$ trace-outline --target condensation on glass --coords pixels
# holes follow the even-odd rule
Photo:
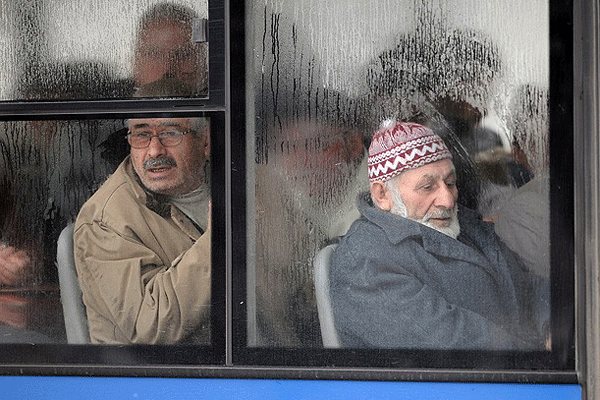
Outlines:
[[[141,87],[163,79],[169,81],[169,92],[161,97],[206,97],[208,93],[208,46],[203,23],[208,17],[207,1],[110,0],[104,1],[17,0],[2,2],[0,6],[0,37],[2,60],[0,64],[0,100],[57,100],[116,99],[153,96],[138,92]]]
[[[65,226],[74,220],[81,206],[115,168],[123,156],[126,144],[124,120],[40,120],[36,121],[0,121],[0,238],[0,330],[2,334],[1,342],[56,343],[66,342],[56,264],[56,249],[58,237]]]
[[[386,120],[409,120],[426,124],[440,133],[451,148],[458,173],[459,202],[480,212],[485,220],[493,221],[498,235],[538,276],[549,277],[548,114],[549,61],[548,4],[546,0],[506,2],[422,1],[302,1],[270,0],[263,2],[246,1],[250,20],[247,43],[249,150],[248,210],[248,346],[322,347],[313,278],[313,258],[319,249],[345,233],[357,215],[356,194],[369,188],[365,157],[372,133]]]

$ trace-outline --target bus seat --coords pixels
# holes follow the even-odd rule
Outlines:
[[[60,235],[57,244],[57,265],[59,278],[61,299],[66,329],[67,341],[70,344],[83,344],[90,343],[85,307],[82,299],[82,295],[78,280],[74,259],[74,248],[73,244],[74,224],[70,222],[63,230]]]
[[[337,244],[330,244],[319,251],[314,259],[314,276],[316,297],[319,321],[320,325],[323,344],[325,348],[341,348],[342,346],[338,335],[334,325],[333,312],[331,304],[329,289],[329,271],[331,259]]]

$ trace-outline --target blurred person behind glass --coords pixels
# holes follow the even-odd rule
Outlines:
[[[259,341],[267,346],[321,346],[312,272],[312,261],[316,251],[336,237],[343,235],[359,214],[356,208],[356,194],[367,188],[366,165],[366,149],[364,145],[360,102],[332,89],[319,88],[313,92],[313,96],[289,90],[279,92],[276,99],[266,96],[256,101],[260,115],[257,140],[256,191],[256,287]]]
[[[530,172],[532,178],[508,196],[500,206],[493,218],[497,235],[515,252],[521,257],[529,268],[542,276],[549,276],[550,270],[550,193],[549,170],[549,95],[548,88],[527,84],[518,87],[510,105],[510,115],[509,126],[513,139],[513,155],[515,162]]]
[[[94,151],[104,134],[115,130],[119,121],[79,120],[61,120],[48,119],[27,121],[4,121],[0,127],[0,286],[10,291],[11,295],[3,297],[0,303],[0,318],[2,326],[2,342],[41,342],[66,340],[60,316],[60,302],[58,296],[58,276],[55,264],[57,239],[62,229],[76,214],[80,206],[94,190],[96,184],[107,176],[105,166]],[[105,65],[93,62],[57,62],[38,64],[35,69],[25,70],[18,78],[19,95],[30,100],[61,100],[99,98],[105,95],[123,95],[123,82],[117,79]]]
[[[189,86],[189,94],[178,94],[185,96],[202,96],[207,94],[208,88],[207,53],[206,43],[198,43],[194,41],[193,32],[194,22],[197,18],[197,14],[188,7],[168,2],[156,4],[144,14],[139,22],[134,54],[133,67],[133,77],[138,88],[166,76],[175,78]],[[175,95],[173,92],[167,95]]]

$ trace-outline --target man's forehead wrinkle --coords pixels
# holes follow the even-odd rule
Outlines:
[[[136,124],[132,124],[131,127],[133,129],[139,129],[143,128],[150,127],[150,124],[146,123],[134,123]]]
[[[176,127],[180,127],[184,125],[183,123],[175,121],[162,121],[158,126]]]
[[[446,175],[446,179],[451,177],[455,178],[456,176],[456,171],[454,168]]]
[[[447,173],[443,175],[443,171],[437,172],[426,173],[421,176],[417,179],[417,184],[419,184],[427,182],[433,182],[439,180],[445,180],[456,176],[456,172],[454,168]]]
[[[154,123],[144,122],[134,123],[132,126],[133,129],[151,128],[168,127],[182,127],[184,124],[180,122],[174,121],[162,121],[158,123]]]

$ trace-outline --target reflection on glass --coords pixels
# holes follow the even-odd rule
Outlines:
[[[64,2],[55,0],[20,0],[2,3],[0,38],[3,44],[3,62],[0,66],[0,98],[7,100],[106,99],[132,98],[137,88],[166,76],[179,80],[186,90],[168,94],[169,97],[208,96],[208,47],[200,28],[200,18],[207,18],[207,1],[199,3],[188,1],[165,2],[153,0],[145,0],[140,2],[116,1],[91,3],[87,1]]]
[[[515,308],[509,317],[493,299],[483,296],[477,304],[488,303],[494,317],[482,334],[489,336],[478,345],[471,340],[471,348],[549,348],[547,331],[549,250],[548,225],[549,217],[547,144],[548,26],[546,13],[533,12],[533,4],[519,4],[521,14],[531,22],[517,28],[502,3],[477,7],[434,1],[370,5],[354,0],[298,3],[274,0],[260,5],[247,3],[254,16],[251,56],[254,134],[249,140],[254,151],[254,199],[250,199],[249,225],[255,229],[250,255],[249,346],[318,347],[322,345],[313,284],[313,257],[323,246],[344,236],[351,224],[360,214],[356,207],[357,193],[369,189],[366,152],[373,134],[385,121],[413,121],[431,129],[442,138],[449,149],[456,172],[457,203],[483,216],[490,238],[503,240],[500,248],[537,276],[517,277],[503,269],[494,279],[511,283],[497,294],[513,298]],[[439,332],[437,345],[382,340],[381,330],[365,331],[373,343],[347,342],[354,347],[470,348],[457,344],[465,337],[452,341]],[[369,328],[382,327],[396,316],[380,317],[387,307],[404,301],[391,293],[371,311],[363,301],[347,305],[347,309],[368,311],[353,317]],[[380,292],[383,288],[364,284],[378,282],[385,287],[400,275],[374,268],[363,271],[364,294]],[[462,303],[441,288],[449,284],[448,270],[423,287],[438,292],[438,296],[457,311]],[[527,333],[517,332],[515,341],[499,339],[510,318],[523,318]],[[461,283],[477,287],[478,278],[467,271]],[[423,270],[435,275],[433,264],[421,260]],[[359,290],[359,283],[347,283],[340,290]],[[547,2],[540,0],[534,7],[548,10]],[[364,252],[355,254],[356,260],[366,260]],[[382,330],[393,336],[393,324]],[[524,315],[530,304],[540,306]]]

